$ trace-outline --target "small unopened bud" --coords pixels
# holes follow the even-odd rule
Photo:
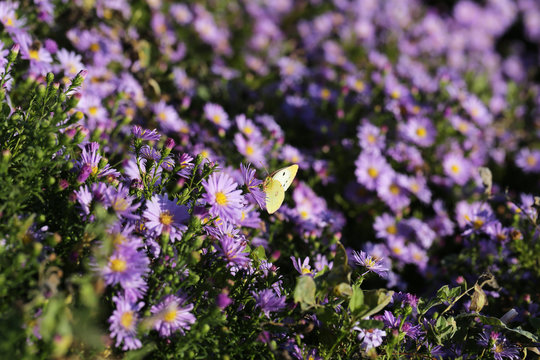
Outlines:
[[[20,50],[20,46],[19,44],[15,44],[11,49],[7,57],[9,62],[14,62],[18,55]]]
[[[46,80],[47,84],[49,84],[53,82],[54,80],[54,74],[52,72],[48,72],[46,76]]]

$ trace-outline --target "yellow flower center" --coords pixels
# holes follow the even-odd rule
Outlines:
[[[120,233],[115,233],[114,235],[113,233],[112,240],[113,244],[116,246],[120,245],[124,243],[126,239],[127,238]]]
[[[100,50],[100,47],[98,43],[93,43],[92,45],[91,43],[90,49],[92,52],[96,52]]]
[[[371,167],[369,168],[368,169],[368,174],[371,178],[375,178],[377,177],[379,172],[378,171],[376,168]]]
[[[397,227],[395,225],[391,225],[387,227],[386,230],[388,233],[393,235],[397,233]]]
[[[98,108],[96,106],[93,106],[89,107],[88,111],[90,115],[95,116],[97,113]]]
[[[392,250],[395,254],[399,254],[398,255],[402,253],[402,249],[397,246],[396,246],[392,248]]]
[[[331,94],[330,90],[329,90],[325,88],[324,87],[321,91],[321,96],[324,100],[328,100],[329,99]]]
[[[132,324],[134,320],[133,311],[127,311],[122,314],[120,322],[123,327],[126,328],[131,328]]]
[[[226,195],[222,192],[217,192],[215,196],[215,200],[218,205],[223,206],[227,204],[228,200]]]
[[[395,90],[391,92],[391,97],[395,99],[399,99],[401,94],[400,93],[398,90]]]
[[[424,138],[427,134],[427,132],[425,128],[423,127],[419,127],[416,131],[416,135],[422,138]]]
[[[370,134],[369,134],[367,138],[368,142],[371,144],[375,143],[376,139],[374,135]]]
[[[127,268],[127,264],[125,260],[121,259],[113,259],[111,262],[111,270],[115,272],[124,272]]]
[[[159,217],[160,223],[166,226],[169,226],[173,221],[173,217],[170,213],[169,211],[165,211],[161,213]]]
[[[451,166],[451,170],[452,172],[457,174],[458,172],[459,174],[460,170],[459,166],[454,164],[454,165]]]
[[[39,52],[36,50],[30,50],[29,53],[29,57],[34,60],[39,61],[40,57],[39,59]]]
[[[307,274],[311,273],[311,270],[309,268],[305,267],[304,267],[300,270],[302,270],[302,274]]]
[[[479,229],[483,226],[484,222],[484,221],[480,219],[476,219],[473,223],[473,225],[475,229]]]
[[[164,321],[169,322],[173,322],[176,318],[177,314],[177,310],[175,309],[171,309],[165,313],[164,318],[163,316]]]
[[[158,119],[161,121],[165,121],[166,119],[166,114],[164,112],[160,112],[158,115]]]
[[[478,108],[473,108],[471,111],[471,115],[473,118],[478,116],[480,112]]]
[[[240,221],[243,221],[245,219],[246,215],[244,211],[241,211],[241,217]]]
[[[12,17],[6,17],[8,18],[4,18],[4,20],[6,24],[6,26],[13,26],[14,22]]]
[[[221,122],[221,118],[217,113],[215,116],[214,114],[212,118],[213,122],[215,122],[217,124],[219,124]]]
[[[253,129],[249,126],[245,126],[247,127],[244,127],[244,133],[247,135],[249,135],[253,133]]]
[[[117,198],[111,205],[115,211],[125,211],[128,207],[128,203],[125,199],[121,198]]]
[[[358,92],[362,92],[365,88],[365,85],[363,81],[359,80],[358,79],[355,83],[355,87]]]
[[[400,192],[400,190],[398,186],[394,184],[392,184],[389,189],[392,194],[394,195],[398,195]]]
[[[98,173],[98,169],[99,170],[97,166],[93,166],[92,169],[91,173],[92,175],[96,175]]]
[[[292,163],[296,163],[300,161],[299,157],[295,155],[295,156],[292,157],[291,160]]]
[[[464,133],[468,130],[468,126],[465,122],[461,122],[458,126],[458,130]]]
[[[531,155],[529,156],[528,156],[526,160],[528,165],[531,166],[532,166],[536,165],[536,161],[537,162],[535,157]]]
[[[254,151],[253,147],[251,145],[247,145],[249,146],[246,146],[246,155],[250,156],[253,155]]]
[[[300,215],[303,219],[307,219],[309,215],[307,211],[303,210],[301,212],[300,210]]]

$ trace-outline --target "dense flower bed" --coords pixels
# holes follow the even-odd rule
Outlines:
[[[455,1],[429,5],[417,0],[243,0],[202,0],[186,3],[117,0],[73,1],[26,0],[19,2],[0,1],[0,101],[0,352],[15,358],[121,358],[266,359],[453,358],[516,359],[539,356],[540,314],[540,248],[538,219],[540,158],[540,94],[539,77],[540,4],[532,0]],[[273,185],[267,173],[296,163],[300,168],[278,211],[268,215],[265,202]]]

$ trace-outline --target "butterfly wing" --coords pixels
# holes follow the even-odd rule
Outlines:
[[[298,169],[298,166],[299,165],[295,164],[278,170],[274,172],[271,176],[272,179],[278,181],[281,185],[283,189],[283,191],[286,191],[292,183],[297,173]]]
[[[285,192],[280,182],[269,177],[266,181],[265,191],[266,197],[266,208],[268,213],[272,214],[278,210],[281,206],[284,200]]]

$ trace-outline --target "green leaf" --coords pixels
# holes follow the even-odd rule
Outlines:
[[[468,314],[460,314],[456,316],[457,321],[458,320],[471,318],[472,320],[479,319],[483,324],[488,325],[496,326],[504,329],[517,335],[523,336],[536,343],[540,341],[540,339],[535,335],[519,327],[515,328],[510,328],[499,319],[494,317],[485,316],[477,314],[472,313]]]
[[[352,295],[349,302],[349,307],[350,311],[354,313],[359,310],[364,303],[364,295],[362,290],[359,285],[354,285],[352,289]]]
[[[296,286],[294,292],[294,301],[300,303],[303,310],[304,310],[316,304],[315,298],[315,294],[316,288],[315,281],[309,276],[303,276],[298,278]]]
[[[386,307],[391,300],[394,293],[393,291],[388,291],[384,289],[377,290],[367,290],[363,292],[364,298],[364,303],[367,307],[366,306],[366,310],[358,312],[357,316],[363,318],[373,315],[379,312]]]

